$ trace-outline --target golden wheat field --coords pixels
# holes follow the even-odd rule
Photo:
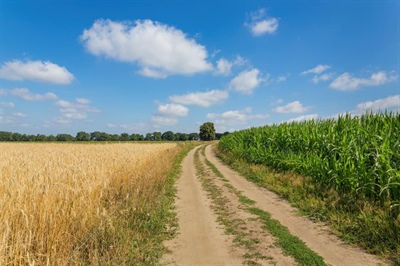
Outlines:
[[[127,256],[125,247],[132,244],[124,242],[118,228],[122,225],[135,231],[135,226],[139,228],[143,214],[150,216],[152,207],[162,190],[166,172],[170,167],[179,149],[178,145],[170,143],[152,144],[119,143],[111,144],[32,143],[0,143],[0,265],[81,265],[86,264],[97,265],[109,262],[112,256]],[[123,225],[135,215],[138,225]],[[140,240],[142,232],[134,232],[132,237]],[[135,223],[132,219],[129,223]]]

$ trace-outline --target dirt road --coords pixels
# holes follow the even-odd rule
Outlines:
[[[354,265],[386,265],[382,261],[356,248],[344,244],[329,232],[324,226],[316,224],[306,218],[296,215],[295,209],[272,192],[254,185],[224,165],[216,157],[210,144],[206,147],[198,147],[191,151],[183,162],[181,176],[177,183],[177,195],[176,208],[179,224],[178,237],[164,244],[170,252],[163,257],[162,264],[167,265],[298,265]],[[250,210],[256,210],[269,213],[272,218],[288,229],[291,235],[300,239],[306,248],[310,250],[310,257],[292,255],[291,251],[285,250],[277,236],[266,229],[265,222]]]

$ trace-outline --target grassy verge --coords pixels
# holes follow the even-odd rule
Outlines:
[[[265,166],[247,163],[242,159],[221,151],[218,147],[214,147],[217,155],[222,161],[240,173],[249,180],[260,186],[267,188],[285,198],[294,206],[298,208],[302,214],[309,216],[311,220],[322,221],[329,223],[336,234],[340,236],[346,243],[355,244],[364,248],[371,253],[381,255],[389,259],[396,265],[400,265],[400,245],[398,236],[395,232],[399,233],[400,223],[400,217],[390,218],[390,206],[383,208],[378,204],[376,206],[369,201],[361,198],[355,199],[351,197],[339,196],[337,192],[331,189],[325,189],[309,181],[306,177],[288,172],[284,173],[277,172],[270,168]]]
[[[120,221],[118,230],[119,234],[127,244],[126,246],[129,260],[124,262],[124,264],[131,265],[157,265],[165,250],[163,242],[174,237],[178,226],[174,205],[176,194],[175,181],[179,176],[181,169],[181,163],[186,155],[195,145],[193,144],[182,144],[179,151],[173,155],[173,160],[172,164],[166,172],[164,180],[158,186],[154,186],[154,193],[152,198],[147,199],[152,203],[148,204],[144,203],[143,207],[140,212],[136,209],[131,212],[126,214]]]

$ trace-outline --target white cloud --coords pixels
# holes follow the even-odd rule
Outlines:
[[[305,71],[301,73],[303,75],[312,73],[310,74],[320,74],[330,68],[332,68],[328,65],[322,65],[320,64],[313,68]]]
[[[386,98],[380,99],[373,101],[369,101],[361,103],[357,105],[357,109],[366,111],[367,110],[376,111],[394,108],[395,109],[399,109],[400,111],[400,95],[393,95],[395,96],[390,96]]]
[[[225,126],[230,126],[247,124],[250,120],[260,119],[264,119],[269,117],[265,114],[258,114],[252,115],[252,110],[251,108],[247,108],[243,110],[233,110],[225,112],[220,114],[212,113],[207,114],[207,118],[215,121],[216,125],[220,127]]]
[[[251,69],[251,70],[240,72],[236,77],[232,79],[229,85],[230,88],[238,92],[245,94],[252,94],[253,90],[257,87],[263,82],[266,80],[260,77],[259,78],[260,71],[257,69]]]
[[[152,122],[154,127],[159,127],[163,125],[174,125],[178,123],[178,117],[182,117],[187,116],[189,109],[186,107],[180,104],[170,103],[172,104],[159,104],[158,108],[155,114],[152,116],[151,121]]]
[[[369,78],[357,78],[346,72],[341,75],[334,80],[330,85],[330,88],[345,91],[356,90],[362,86],[377,86],[394,81],[399,77],[391,72],[390,76],[383,71],[381,71],[372,74]]]
[[[333,73],[327,73],[320,75],[316,75],[312,78],[312,82],[316,84],[320,82],[321,81],[327,81],[331,79],[333,75]]]
[[[118,126],[114,124],[110,123],[107,123],[107,127],[110,128],[117,128]]]
[[[187,116],[189,110],[188,109],[188,108],[180,104],[160,104],[157,111],[159,115],[166,116]]]
[[[89,99],[81,98],[76,98],[76,102],[80,104],[89,104],[91,101]]]
[[[27,117],[28,115],[24,113],[18,112],[16,112],[12,114],[13,116],[18,117]]]
[[[90,106],[90,100],[82,98],[78,98],[74,100],[76,101],[75,102],[71,102],[63,100],[59,100],[55,102],[55,106],[56,105],[60,107],[59,112],[60,112],[60,116],[53,120],[55,121],[53,122],[65,124],[70,123],[74,120],[81,120],[86,118],[88,113],[98,113],[101,111],[98,109]]]
[[[299,101],[295,101],[286,105],[277,107],[278,108],[273,109],[274,112],[281,113],[302,113],[307,111],[311,107],[303,107],[303,106]]]
[[[277,80],[275,81],[279,83],[282,82],[283,82],[287,80],[287,77],[282,75],[283,76],[278,76]]]
[[[65,67],[62,67],[48,61],[31,61],[23,62],[19,60],[15,60],[13,61],[5,62],[0,68],[0,77],[4,79],[20,81],[25,80],[29,80],[49,83],[58,84],[68,84],[73,81],[74,77]]]
[[[239,55],[238,55],[234,61],[233,64],[236,65],[241,66],[248,62],[247,60]]]
[[[151,121],[155,127],[159,127],[163,125],[165,126],[169,126],[174,125],[178,123],[178,119],[174,117],[166,117],[158,115],[154,115],[151,119]]]
[[[217,64],[215,72],[216,75],[222,75],[227,76],[231,74],[231,69],[233,65],[233,63],[223,58],[217,61]]]
[[[245,23],[245,25],[249,27],[254,37],[255,36],[260,36],[266,34],[266,33],[271,34],[275,32],[278,28],[279,23],[277,19],[272,17],[273,18],[267,18],[265,14],[265,9],[259,9],[259,10],[253,13],[251,13],[250,17],[251,21],[249,23]]]
[[[3,96],[7,95],[8,95],[8,94],[7,90],[0,88],[0,95],[5,95]]]
[[[164,78],[170,75],[177,74],[188,75],[212,70],[212,66],[207,60],[207,51],[205,47],[188,38],[182,31],[170,26],[149,20],[138,20],[134,22],[116,22],[109,20],[96,20],[90,29],[85,29],[81,37],[81,39],[87,51],[96,56],[104,56],[118,61],[129,62],[136,62],[141,68],[139,73],[145,76],[156,78]]]
[[[14,108],[15,106],[16,105],[12,102],[0,102],[0,105],[3,106],[10,108]]]
[[[291,119],[287,120],[287,122],[298,122],[310,120],[314,120],[318,118],[318,115],[316,114],[308,114],[310,115],[305,115],[301,116]]]
[[[15,88],[10,91],[10,94],[17,97],[27,101],[41,101],[52,100],[56,100],[59,98],[53,93],[49,92],[45,94],[37,94],[31,93],[28,89],[24,88]]]
[[[221,102],[229,97],[229,95],[227,91],[215,90],[210,90],[212,91],[204,92],[199,92],[191,93],[183,95],[178,95],[170,96],[169,98],[172,102],[185,105],[195,105],[204,107],[208,107],[217,103]]]
[[[59,100],[54,103],[58,106],[65,108],[73,106],[71,105],[73,104],[69,102],[64,100]]]

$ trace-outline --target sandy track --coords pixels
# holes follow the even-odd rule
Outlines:
[[[261,188],[250,182],[220,162],[213,151],[210,144],[206,149],[206,158],[215,165],[218,169],[231,183],[235,187],[243,192],[243,194],[256,202],[256,207],[271,213],[272,217],[288,228],[291,233],[305,242],[307,246],[324,258],[325,263],[332,265],[351,266],[361,265],[365,266],[370,265],[386,265],[375,256],[368,254],[357,248],[351,247],[345,244],[329,232],[328,228],[313,222],[306,218],[296,215],[296,209],[291,206],[274,193],[266,189]]]
[[[196,149],[193,149],[183,161],[181,176],[177,183],[177,196],[176,207],[179,224],[179,232],[177,237],[166,244],[167,248],[172,251],[163,258],[163,262],[167,264],[178,265],[242,265],[240,258],[234,255],[232,251],[229,237],[225,235],[223,230],[216,221],[216,217],[213,213],[210,207],[210,201],[201,187],[201,185],[196,176],[193,157]]]
[[[194,161],[194,154],[198,147],[190,152],[182,163],[182,173],[180,178],[177,182],[177,195],[176,208],[179,224],[178,236],[165,244],[170,251],[163,258],[161,263],[169,265],[242,265],[244,261],[242,256],[247,251],[239,250],[243,248],[233,244],[233,236],[225,235],[222,226],[217,223],[217,216],[211,209],[211,201],[202,187],[199,178],[196,173]],[[312,222],[306,218],[296,215],[296,210],[275,194],[265,189],[256,186],[220,162],[209,145],[206,149],[205,155],[210,162],[215,165],[232,186],[241,191],[244,196],[257,202],[255,207],[271,213],[272,217],[288,228],[291,233],[305,242],[307,246],[324,258],[325,262],[330,265],[386,265],[374,256],[367,254],[361,250],[344,244],[329,232],[327,228]],[[249,214],[241,210],[234,196],[229,194],[221,181],[215,179],[215,184],[220,187],[229,203],[226,208],[233,208],[237,218],[248,221],[247,225],[265,245],[259,244],[259,250],[265,255],[272,258],[268,261],[256,261],[262,265],[274,264],[279,265],[297,265],[291,257],[284,256],[279,248],[266,243],[272,239],[268,232],[257,232],[257,227],[261,226],[254,221],[249,219]]]

